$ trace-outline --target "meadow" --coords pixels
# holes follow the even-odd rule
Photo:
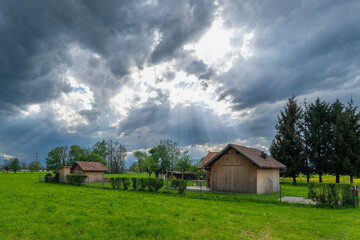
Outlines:
[[[350,208],[342,209],[322,208],[307,205],[283,203],[277,201],[279,193],[257,195],[253,194],[237,194],[203,193],[188,191],[182,196],[173,191],[156,193],[136,191],[128,191],[39,182],[39,173],[0,173],[0,239],[7,239],[360,239],[360,210]],[[307,196],[307,184],[294,185],[283,183],[282,188],[284,195]]]

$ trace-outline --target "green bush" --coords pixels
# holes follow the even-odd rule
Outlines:
[[[354,200],[352,189],[352,184],[346,184],[324,183],[318,183],[310,182],[308,185],[308,198],[311,199],[321,205],[342,206],[349,205],[353,204]]]
[[[111,177],[110,180],[111,185],[114,190],[116,188],[119,189],[121,188],[121,182],[122,182],[120,177]]]
[[[123,185],[123,189],[125,190],[129,190],[128,189],[130,186],[130,179],[126,177],[122,177],[121,180]]]
[[[149,191],[154,191],[156,192],[163,187],[164,183],[163,179],[150,178],[149,180],[148,178],[148,185]]]
[[[149,182],[147,178],[139,178],[139,190],[144,191],[147,186],[148,188],[148,182]]]
[[[132,180],[132,186],[133,190],[137,190],[139,186],[138,179],[139,178],[134,177],[130,179]]]
[[[184,192],[186,189],[187,185],[187,181],[186,180],[178,179],[174,179],[176,180],[172,180],[171,185],[173,187],[177,188],[179,193],[180,194],[184,193]]]
[[[50,173],[46,173],[46,174],[44,178],[45,182],[48,182],[48,177],[52,177],[53,175]]]
[[[67,182],[73,184],[81,184],[87,177],[87,175],[79,175],[73,174],[69,174],[67,175],[66,176]]]

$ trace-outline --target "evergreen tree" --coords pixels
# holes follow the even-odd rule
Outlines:
[[[303,113],[301,106],[298,105],[295,99],[295,96],[294,96],[290,98],[289,97],[288,102],[284,108],[284,112],[283,110],[278,117],[278,122],[275,127],[277,131],[275,138],[271,144],[270,151],[273,157],[281,162],[287,166],[287,170],[285,171],[284,176],[288,177],[292,177],[294,186],[296,183],[296,177],[303,169],[305,159],[303,141],[301,135],[303,127],[302,121]]]
[[[360,170],[359,172],[360,166],[360,113],[357,112],[358,108],[359,107],[355,106],[351,98],[345,110],[345,116],[347,125],[346,126],[345,136],[345,140],[347,144],[347,159],[345,169],[346,173],[350,176],[351,183],[353,183],[353,176],[360,176]]]
[[[310,104],[306,115],[306,120],[308,128],[306,132],[306,142],[307,142],[309,158],[310,162],[314,168],[314,170],[319,176],[319,182],[322,182],[322,174],[329,172],[329,164],[331,140],[331,115],[330,106],[326,101],[322,101],[318,98],[315,102]]]
[[[303,104],[304,108],[303,121],[304,124],[303,129],[303,140],[305,149],[304,152],[305,162],[303,172],[306,175],[308,184],[310,181],[310,175],[312,171],[312,168],[309,161],[309,150],[307,140],[307,136],[309,127],[309,123],[307,122],[308,118],[307,117],[308,109],[308,105],[306,99],[304,99],[304,103]]]
[[[349,145],[346,140],[346,136],[348,131],[347,129],[349,126],[349,122],[344,112],[344,106],[338,98],[331,106],[331,136],[330,159],[330,165],[329,169],[333,175],[334,173],[336,177],[336,183],[340,183],[340,174],[344,174],[345,170],[345,166],[348,166],[349,159],[347,155],[349,149]]]

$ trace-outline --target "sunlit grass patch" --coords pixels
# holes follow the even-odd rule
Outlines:
[[[202,193],[189,191],[182,195],[177,194],[175,190],[167,194],[162,188],[161,193],[156,193],[145,191],[118,190],[97,188],[82,186],[72,186],[67,184],[39,183],[37,174],[0,174],[0,233],[1,239],[262,239],[360,239],[359,223],[360,211],[352,209],[324,209],[303,205],[281,204],[277,201],[279,193],[263,194],[244,194]],[[290,184],[282,184],[282,191],[301,196],[306,193],[306,185],[294,186]]]

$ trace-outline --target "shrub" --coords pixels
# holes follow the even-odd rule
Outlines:
[[[349,205],[353,204],[354,198],[352,190],[352,184],[346,184],[324,183],[316,183],[312,182],[308,184],[309,191],[308,192],[308,197],[316,202],[321,205],[342,206]]]
[[[114,190],[116,188],[119,189],[121,188],[121,178],[119,177],[111,177],[110,180],[111,185]]]
[[[156,192],[163,187],[164,183],[163,179],[162,179],[150,178],[152,179],[148,179],[148,187],[150,191],[154,191]]]
[[[67,182],[73,184],[81,184],[87,177],[87,175],[79,175],[73,174],[69,174],[67,175],[66,176]]]
[[[50,173],[46,173],[46,174],[44,178],[45,182],[48,182],[48,177],[52,177],[53,175]]]
[[[123,189],[125,190],[129,190],[128,189],[130,186],[130,179],[126,177],[122,177],[121,180],[123,185]]]
[[[137,190],[139,186],[138,180],[139,179],[134,177],[130,179],[132,180],[132,186],[133,190]]]
[[[187,184],[186,180],[178,179],[176,179],[172,181],[171,186],[175,186],[173,187],[178,188],[179,195],[180,194],[184,193],[185,189],[186,191]]]
[[[139,190],[144,191],[147,186],[148,186],[148,182],[149,182],[147,178],[139,178]]]

